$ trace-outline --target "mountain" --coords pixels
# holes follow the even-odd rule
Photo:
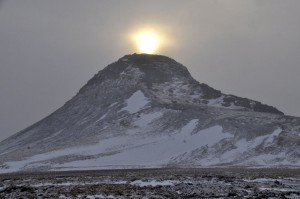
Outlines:
[[[67,103],[52,114],[33,125],[1,142],[0,147],[0,172],[51,170],[68,170],[85,169],[118,168],[165,167],[176,166],[180,167],[199,166],[231,166],[235,165],[252,166],[300,166],[300,118],[287,116],[275,108],[250,99],[225,94],[193,79],[186,67],[167,57],[159,55],[134,54],[124,56],[116,62],[109,65],[97,74]]]

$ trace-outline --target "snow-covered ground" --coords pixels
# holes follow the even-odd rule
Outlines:
[[[193,152],[204,147],[210,148],[219,143],[227,141],[234,140],[234,135],[223,130],[221,126],[215,126],[198,131],[195,129],[199,123],[198,119],[194,119],[190,121],[182,128],[178,132],[174,132],[170,134],[158,134],[150,137],[145,135],[142,131],[154,120],[158,120],[163,114],[161,111],[152,113],[144,114],[133,123],[138,128],[129,130],[124,136],[115,137],[102,140],[98,143],[93,145],[89,145],[50,152],[33,156],[21,161],[7,162],[5,168],[1,168],[0,172],[5,173],[31,169],[43,166],[47,166],[53,170],[76,170],[80,169],[87,170],[91,169],[128,168],[137,168],[141,167],[148,168],[162,167],[175,160],[193,157]],[[211,157],[195,160],[194,165],[204,166],[215,165],[219,163],[226,163],[234,160],[248,151],[255,148],[260,145],[264,145],[269,146],[282,131],[281,129],[276,129],[272,134],[257,137],[251,140],[240,139],[235,144],[236,148],[229,150],[217,157]],[[258,155],[249,160],[255,161],[260,165],[266,165],[273,160],[280,158],[284,159],[285,153],[271,154]],[[57,158],[70,155],[81,156],[91,156],[94,158],[71,161],[64,163],[54,164],[51,160]]]
[[[120,199],[131,198],[135,199],[140,198],[159,198],[163,199],[170,198],[203,198],[204,195],[207,198],[285,198],[298,199],[300,196],[300,189],[299,172],[297,175],[297,170],[285,169],[270,169],[266,170],[256,169],[249,170],[245,169],[224,168],[220,169],[216,168],[209,168],[207,169],[176,169],[134,170],[100,171],[78,172],[40,173],[34,175],[30,174],[19,174],[0,176],[0,198],[35,198],[86,199],[104,199],[113,198]]]

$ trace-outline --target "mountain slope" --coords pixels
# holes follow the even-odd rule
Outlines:
[[[43,170],[56,169],[82,169],[128,167],[194,166],[215,165],[290,165],[295,166],[299,165],[300,137],[300,118],[285,116],[277,109],[253,100],[225,94],[193,79],[186,68],[182,65],[167,57],[158,55],[135,54],[125,56],[102,70],[97,74],[69,101],[62,107],[46,118],[9,138],[0,143],[0,172],[37,169]]]

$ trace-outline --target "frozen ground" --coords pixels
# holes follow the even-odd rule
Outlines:
[[[50,172],[44,173],[19,173],[0,175],[0,198],[84,198],[90,199],[111,198],[206,198],[289,198],[295,199],[300,197],[300,173],[299,169],[256,169],[234,168],[200,168],[194,169],[190,168],[182,169],[176,169],[171,169],[110,170],[88,171]]]

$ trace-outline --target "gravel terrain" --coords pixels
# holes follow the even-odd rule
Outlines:
[[[25,199],[44,198],[85,198],[89,199],[104,198],[155,198],[159,199],[168,198],[275,198],[300,198],[300,171],[298,168],[290,169],[285,168],[271,169],[264,168],[260,169],[238,168],[199,168],[195,169],[191,168],[180,169],[176,168],[171,168],[167,169],[137,169],[115,170],[81,171],[52,172],[36,173],[20,173],[4,174],[0,175],[0,198],[21,198]]]

